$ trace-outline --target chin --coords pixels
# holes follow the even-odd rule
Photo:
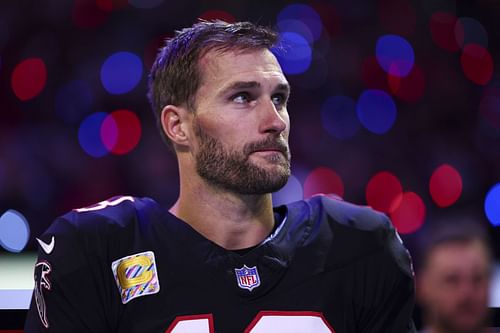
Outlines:
[[[482,327],[484,327],[485,323],[485,321],[481,319],[473,318],[466,318],[460,317],[462,318],[457,318],[454,322],[452,326],[455,327],[455,331],[458,332],[480,332]]]
[[[276,153],[272,154],[269,154],[269,155],[252,158],[252,162],[251,163],[255,166],[261,168],[268,168],[281,166],[284,167],[289,166],[289,161],[280,153]]]

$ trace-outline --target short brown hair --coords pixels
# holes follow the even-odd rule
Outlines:
[[[233,50],[239,50],[270,49],[277,43],[278,35],[275,31],[265,27],[255,25],[249,22],[228,23],[220,20],[214,21],[201,21],[188,28],[176,32],[176,36],[165,41],[165,46],[161,48],[152,67],[149,77],[149,86],[148,97],[156,118],[157,124],[164,139],[170,146],[170,142],[161,127],[161,111],[167,105],[186,105],[190,110],[195,110],[195,96],[202,80],[202,74],[198,65],[199,59],[209,51],[216,50],[223,52]]]
[[[443,245],[456,244],[466,245],[477,242],[484,247],[488,262],[491,263],[493,256],[490,238],[484,225],[480,222],[480,218],[462,212],[460,217],[454,215],[443,219],[439,219],[437,223],[429,228],[426,233],[421,235],[420,253],[416,257],[417,271],[425,270],[428,264],[430,258],[436,249]]]

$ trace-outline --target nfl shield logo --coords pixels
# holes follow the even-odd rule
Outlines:
[[[235,270],[238,286],[243,289],[247,289],[251,291],[260,285],[260,278],[256,266],[248,268],[245,264],[242,268],[238,269],[236,268]]]

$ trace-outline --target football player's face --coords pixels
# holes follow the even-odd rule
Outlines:
[[[428,311],[429,317],[443,329],[450,332],[478,332],[485,324],[488,314],[488,299],[490,272],[487,254],[482,244],[477,242],[469,243],[447,243],[437,246],[431,254],[420,285],[421,291],[421,301]]]
[[[268,49],[244,52],[232,51],[222,53],[211,51],[200,60],[200,66],[202,70],[202,83],[196,95],[196,109],[192,125],[197,141],[193,150],[198,174],[213,185],[223,189],[242,194],[263,194],[275,191],[285,185],[290,174],[290,154],[288,145],[289,125],[289,117],[286,106],[289,93],[289,86],[274,55]]]

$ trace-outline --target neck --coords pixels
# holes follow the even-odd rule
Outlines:
[[[274,217],[271,194],[257,195],[244,195],[225,191],[214,187],[196,176],[194,180],[181,182],[179,199],[169,211],[174,215],[190,225],[202,235],[225,249],[234,250],[252,247],[262,242],[270,233],[274,226]]]

